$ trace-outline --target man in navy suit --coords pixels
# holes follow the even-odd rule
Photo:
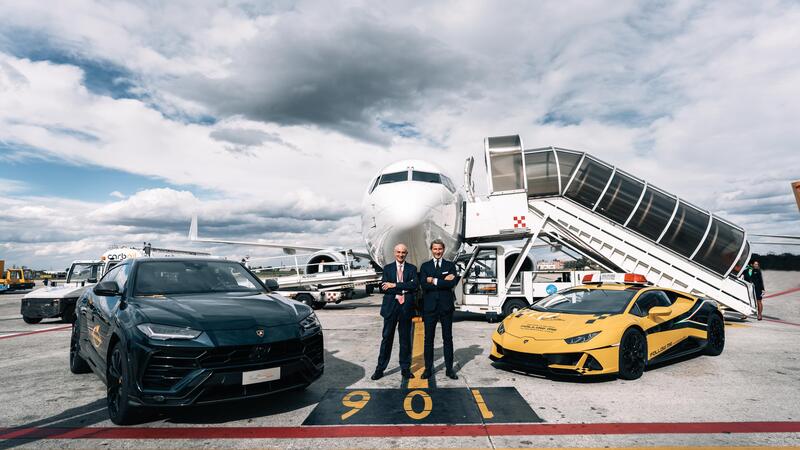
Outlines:
[[[375,371],[371,377],[372,381],[382,378],[389,361],[394,339],[395,329],[399,330],[399,361],[401,369],[401,373],[404,378],[415,378],[410,370],[411,360],[411,322],[414,312],[414,300],[417,287],[417,267],[405,261],[408,251],[407,245],[397,244],[394,248],[395,261],[387,265],[383,268],[381,289],[384,293],[380,313],[383,318],[383,329],[379,357]]]
[[[456,267],[454,263],[443,258],[445,247],[443,241],[437,239],[432,242],[430,247],[433,259],[425,262],[421,265],[419,278],[423,291],[423,318],[425,326],[424,351],[425,369],[422,375],[423,380],[429,378],[433,372],[433,344],[437,322],[441,322],[446,374],[451,379],[458,379],[453,367],[453,348],[452,327],[455,297],[453,289],[458,283],[460,278]]]

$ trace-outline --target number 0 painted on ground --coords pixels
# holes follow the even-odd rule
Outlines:
[[[429,394],[421,390],[416,390],[409,392],[404,401],[404,409],[409,418],[416,420],[421,420],[427,417],[432,412],[432,400]],[[419,396],[422,397],[424,403],[423,410],[419,412],[415,411],[412,406],[412,401],[415,396]]]
[[[345,395],[341,402],[345,407],[354,408],[341,415],[341,420],[346,420],[350,417],[358,412],[366,406],[370,399],[370,394],[366,391],[352,391]],[[360,400],[353,400],[353,397],[360,397]]]

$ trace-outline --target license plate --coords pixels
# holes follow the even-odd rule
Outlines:
[[[244,372],[242,374],[242,385],[247,385],[260,383],[270,381],[272,381],[280,379],[280,367],[273,368]]]

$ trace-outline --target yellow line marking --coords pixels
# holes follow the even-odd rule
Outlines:
[[[424,323],[420,317],[415,317],[412,322],[413,326],[413,338],[411,370],[415,377],[408,380],[408,389],[426,389],[430,387],[427,379],[422,379],[421,376],[425,369],[424,358]]]
[[[484,419],[493,419],[494,415],[488,408],[479,390],[480,389],[472,389],[471,391],[475,399],[477,405]]]
[[[725,326],[727,327],[734,328],[745,328],[749,327],[748,325],[740,324],[739,323],[725,322]]]

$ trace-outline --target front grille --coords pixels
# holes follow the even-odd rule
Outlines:
[[[537,354],[530,354],[513,351],[504,348],[504,353],[503,361],[535,369],[547,369],[548,363],[547,359],[543,355]]]
[[[155,351],[149,357],[142,379],[142,384],[145,389],[169,389],[193,371],[200,369],[226,369],[255,364],[264,364],[300,356],[305,348],[299,339],[272,343],[244,346],[232,346],[207,349],[197,348],[162,348]]]
[[[571,366],[577,365],[579,360],[582,356],[582,353],[565,353],[561,354],[551,354],[545,355],[550,364],[566,365]]]

